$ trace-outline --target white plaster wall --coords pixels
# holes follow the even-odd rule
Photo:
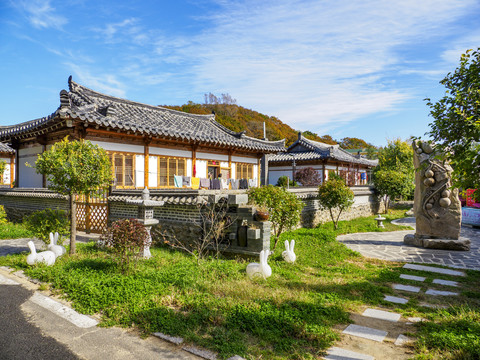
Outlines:
[[[231,173],[231,177],[232,179],[236,179],[236,168],[235,163],[232,163]]]
[[[228,155],[221,154],[217,154],[202,152],[197,152],[196,154],[196,158],[199,159],[212,160],[223,161],[227,161],[228,163]]]
[[[99,146],[105,150],[110,151],[126,152],[135,153],[144,153],[144,147],[145,146],[120,143],[113,143],[101,141],[91,141],[91,143]]]
[[[253,175],[255,182],[255,186],[259,187],[258,171],[258,165],[254,165],[253,168]]]
[[[232,162],[248,163],[253,164],[258,164],[258,160],[257,158],[247,157],[236,156],[232,156],[231,158]]]
[[[144,173],[145,175],[144,168],[144,164],[145,160],[143,155],[136,155],[135,158],[135,187],[139,188],[143,188],[144,186]]]
[[[149,187],[153,188],[158,186],[157,181],[158,174],[158,170],[157,165],[158,167],[158,161],[157,163],[158,157],[156,156],[149,156],[149,174],[148,187]]]
[[[30,187],[41,188],[43,184],[43,178],[41,174],[37,174],[33,166],[37,158],[37,154],[32,156],[26,156],[19,159],[19,181],[18,183],[19,187]],[[25,164],[27,161],[33,167],[27,167]]]
[[[207,161],[203,160],[198,160],[197,158],[196,163],[196,177],[201,178],[206,178],[207,176]]]
[[[186,176],[190,176],[191,177],[193,173],[192,159],[187,159],[187,161]]]
[[[290,180],[292,177],[292,170],[291,168],[288,170],[273,170],[269,169],[268,178],[268,184],[275,185],[277,184],[278,179],[282,176],[288,176]]]
[[[156,155],[158,155],[180,157],[192,158],[192,152],[187,150],[174,149],[168,148],[163,148],[155,147],[151,146],[150,148],[149,146],[149,154]]]

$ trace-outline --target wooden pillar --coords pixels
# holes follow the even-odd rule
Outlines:
[[[260,186],[261,172],[261,158],[259,158],[261,157],[257,158],[257,186]]]
[[[15,169],[15,155],[11,155],[10,160],[10,187],[14,187],[13,186],[15,179],[16,172]]]
[[[193,145],[192,148],[192,177],[196,177],[196,155],[197,145]]]
[[[149,180],[149,140],[145,140],[144,151],[144,188],[148,188]]]
[[[326,171],[325,161],[323,161],[322,168],[323,174],[323,178],[322,183],[323,183],[327,180],[327,176]]]
[[[46,174],[43,174],[42,177],[42,187],[45,188],[47,187],[46,176]],[[46,150],[46,145],[44,144],[42,144],[42,152],[43,154]]]

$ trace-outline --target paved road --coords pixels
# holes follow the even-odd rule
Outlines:
[[[21,306],[33,295],[33,291],[18,285],[0,285],[0,359],[4,360],[11,359],[29,359],[33,360],[37,359],[41,360],[48,359],[80,359],[74,353],[70,351],[66,345],[60,343],[51,337],[43,335],[40,329],[29,322],[25,313],[21,310]]]
[[[337,240],[343,243],[349,248],[358,252],[367,257],[376,258],[384,260],[407,262],[412,262],[443,265],[456,268],[480,270],[480,229],[475,229],[469,226],[462,226],[461,233],[461,237],[467,238],[471,240],[471,251],[454,251],[419,248],[404,244],[403,239],[406,234],[413,234],[414,230],[390,232],[379,232],[350,234],[338,236]],[[405,218],[399,220],[398,223],[415,227],[415,218]]]
[[[195,360],[200,358],[184,351],[179,347],[152,336],[142,340],[139,334],[131,330],[116,328],[101,328],[97,326],[79,326],[78,321],[73,321],[70,312],[74,312],[67,305],[58,299],[47,298],[39,292],[36,285],[28,281],[25,277],[13,274],[2,266],[0,270],[0,360],[49,359],[128,360],[132,359],[153,360]],[[48,308],[53,303],[56,309]]]

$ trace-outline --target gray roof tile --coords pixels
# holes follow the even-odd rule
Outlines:
[[[269,162],[279,162],[292,161],[294,156],[296,161],[305,161],[329,159],[345,162],[356,164],[360,164],[368,166],[375,166],[378,164],[378,160],[370,160],[363,158],[358,158],[338,146],[340,145],[331,145],[307,139],[300,133],[296,142],[291,145],[287,150],[287,152],[269,156]],[[299,146],[310,150],[308,151],[301,151],[299,152],[293,150]]]
[[[0,128],[0,140],[9,140],[17,136],[34,131],[68,116],[90,125],[119,130],[130,131],[150,136],[205,143],[262,152],[276,152],[284,150],[285,140],[277,141],[266,141],[246,136],[242,133],[237,133],[228,129],[215,121],[215,115],[198,115],[140,103],[114,97],[94,91],[74,82],[70,76],[69,81],[69,92],[62,90],[61,95],[61,105],[54,113],[46,117],[11,126]]]

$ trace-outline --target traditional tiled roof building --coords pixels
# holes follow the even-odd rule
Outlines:
[[[332,145],[307,139],[299,132],[298,138],[285,152],[272,155],[268,157],[268,171],[269,175],[268,182],[271,184],[276,184],[280,176],[288,176],[291,180],[294,172],[302,168],[311,167],[315,169],[319,174],[321,179],[327,180],[329,172],[333,172],[345,178],[349,185],[359,185],[367,183],[369,170],[377,165],[378,160],[370,160],[360,156],[355,156],[344,150],[338,145]]]
[[[265,153],[275,153],[285,150],[284,141],[266,141],[246,136],[243,132],[239,133],[233,132],[215,121],[215,115],[195,115],[109,96],[87,88],[73,81],[71,77],[68,79],[69,91],[64,90],[60,91],[60,105],[56,111],[45,117],[15,125],[0,128],[0,141],[7,143],[16,150],[18,187],[46,187],[45,179],[24,163],[33,164],[37,156],[51,145],[68,135],[72,139],[87,139],[105,149],[111,156],[115,178],[115,187],[120,188],[171,188],[178,187],[175,176],[202,178],[245,179],[257,185],[259,181],[260,159]],[[193,187],[189,181],[185,186],[179,187]]]

